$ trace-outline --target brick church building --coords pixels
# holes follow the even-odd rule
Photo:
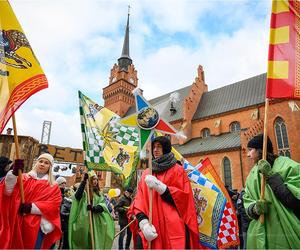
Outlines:
[[[174,126],[178,131],[183,131],[188,138],[184,139],[171,138],[173,146],[190,162],[195,165],[207,156],[226,185],[239,190],[244,186],[246,178],[252,166],[247,157],[247,142],[255,135],[263,131],[265,102],[266,73],[259,75],[210,91],[208,89],[209,85],[205,81],[205,74],[202,66],[198,66],[194,82],[180,89],[175,89],[170,92],[148,101],[158,110],[167,106],[160,115]],[[276,154],[288,156],[300,163],[300,110],[300,101],[277,99],[270,101],[268,116],[268,133],[273,145]],[[135,103],[132,90],[138,87],[138,75],[129,53],[129,16],[128,16],[123,48],[121,56],[111,70],[108,86],[103,88],[104,106],[108,108],[122,117],[135,113]],[[171,102],[169,96],[174,93],[179,97],[179,102]]]

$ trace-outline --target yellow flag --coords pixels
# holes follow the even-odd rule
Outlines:
[[[20,106],[32,95],[38,91],[48,87],[48,83],[44,73],[38,61],[35,56],[29,43],[12,9],[8,1],[2,0],[0,2],[0,133],[2,132],[9,119]]]

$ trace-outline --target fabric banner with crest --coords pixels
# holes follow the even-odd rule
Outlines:
[[[48,83],[45,75],[18,21],[8,1],[2,0],[0,2],[0,80],[0,133],[2,132],[10,118],[14,113],[30,96],[43,89],[48,87]]]
[[[115,121],[120,117],[105,107],[100,106],[79,91],[79,100],[81,123],[81,127],[83,142],[83,147],[85,154],[85,164],[90,169],[105,171],[111,171],[117,174],[123,174],[126,183],[131,176],[135,169],[139,159],[138,147],[139,143],[138,131],[135,129],[122,126]]]

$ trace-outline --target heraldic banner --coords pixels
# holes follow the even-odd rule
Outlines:
[[[120,125],[116,122],[120,117],[105,107],[100,106],[79,91],[79,97],[81,124],[81,128],[83,140],[83,147],[85,154],[85,165],[90,169],[105,171],[111,171],[117,174],[123,174],[126,181],[132,174],[134,171],[138,162],[139,156],[138,148],[139,140],[138,131],[134,128],[130,128]]]
[[[0,133],[2,132],[10,118],[19,107],[33,94],[49,86],[45,75],[16,17],[8,1],[2,0],[0,2]]]

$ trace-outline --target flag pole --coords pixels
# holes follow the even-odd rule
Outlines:
[[[152,221],[153,207],[153,189],[151,188],[149,188],[149,221],[150,225],[152,225]],[[151,145],[150,143],[150,148],[149,161],[148,165],[149,169],[149,174],[152,175],[152,150]],[[151,249],[151,241],[149,241],[148,244],[148,249]]]
[[[20,159],[20,151],[18,139],[17,130],[15,115],[14,113],[12,116],[13,130],[14,134],[14,138],[16,153],[16,159]],[[25,200],[24,195],[24,190],[22,178],[22,171],[20,168],[18,171],[18,179],[20,190],[21,199],[21,203],[24,204]]]
[[[91,239],[92,249],[95,249],[94,238],[93,225],[92,216],[92,212],[93,211],[89,210],[89,221],[90,231]],[[86,186],[87,190],[87,196],[88,204],[92,204],[91,201],[91,197],[89,183],[89,178],[88,178]]]
[[[113,237],[116,238],[118,236],[124,231],[133,223],[137,220],[136,218],[134,219],[129,223],[120,231]]]
[[[265,100],[265,105],[264,122],[264,126],[263,143],[263,148],[262,159],[265,160],[266,160],[267,150],[267,145],[268,127],[268,116],[269,100],[267,97]],[[262,175],[261,184],[261,188],[260,199],[262,199],[263,200],[265,196],[265,179],[264,175]],[[261,214],[259,218],[261,224],[264,224],[264,218],[265,220],[264,214]]]

